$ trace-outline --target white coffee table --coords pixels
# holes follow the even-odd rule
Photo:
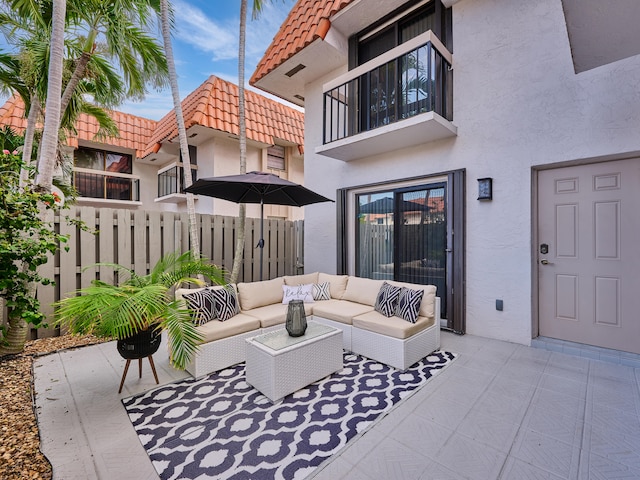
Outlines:
[[[292,338],[284,328],[247,339],[246,359],[246,381],[261,392],[274,403],[288,395],[343,368],[342,330],[315,322],[310,320],[304,336]]]

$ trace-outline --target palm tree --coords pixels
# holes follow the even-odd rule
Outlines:
[[[246,39],[246,22],[247,0],[241,0],[239,38],[238,73],[239,105],[239,116],[240,174],[246,174],[246,126],[245,93],[245,61]],[[236,283],[239,273],[244,251],[245,236],[246,208],[246,204],[240,203],[239,209],[236,247],[233,265],[230,277],[230,283]],[[263,4],[262,0],[254,0],[252,18],[257,18],[262,9]]]
[[[51,50],[49,64],[46,109],[47,113],[45,120],[41,145],[39,150],[38,171],[35,183],[47,192],[51,190],[58,143],[58,134],[60,122],[62,80],[64,53],[64,43],[66,8],[66,0],[53,1],[53,8],[51,38]]]
[[[189,152],[188,143],[180,98],[172,46],[171,39],[171,29],[172,21],[170,8],[168,0],[161,0],[161,26],[165,53],[167,60],[169,79],[178,129],[178,133],[183,167],[183,177],[184,187],[186,188],[192,185],[191,161]],[[190,248],[195,256],[200,255],[200,247],[195,208],[194,195],[191,193],[186,193],[189,224]]]
[[[74,59],[75,68],[66,86],[62,99],[62,106],[66,107],[74,91],[81,79],[85,77],[87,65],[94,56],[101,55],[117,63],[127,84],[127,98],[143,98],[148,82],[159,88],[165,85],[167,73],[166,59],[161,47],[152,36],[144,30],[149,27],[154,16],[158,14],[158,2],[153,0],[75,0],[71,5],[71,15],[79,29],[76,33],[76,38],[83,38],[84,42],[78,57]],[[96,41],[100,34],[105,40],[102,48],[98,48]]]

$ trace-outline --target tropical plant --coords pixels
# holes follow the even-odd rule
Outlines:
[[[25,168],[17,151],[10,153],[6,151],[0,154],[0,273],[0,297],[5,303],[8,313],[7,318],[8,328],[0,339],[0,355],[22,352],[29,326],[39,327],[46,318],[40,311],[40,303],[32,293],[33,285],[40,284],[47,285],[52,283],[51,279],[41,277],[38,273],[38,266],[46,263],[49,256],[58,250],[60,242],[66,242],[67,238],[56,233],[52,225],[43,219],[42,210],[57,208],[58,199],[52,194],[35,191],[32,181],[28,183],[21,192],[19,188],[20,172]]]
[[[202,338],[192,320],[192,315],[185,305],[174,298],[174,289],[186,283],[204,285],[196,276],[201,275],[208,278],[212,284],[221,284],[224,280],[224,273],[221,268],[211,264],[204,257],[196,257],[189,251],[182,254],[176,253],[168,254],[161,258],[148,275],[138,275],[129,268],[116,264],[96,264],[115,269],[119,276],[124,275],[126,279],[116,286],[96,279],[90,287],[78,290],[77,295],[62,299],[55,303],[56,311],[56,324],[67,327],[71,333],[91,333],[98,336],[123,340],[139,332],[153,328],[167,331],[169,340],[170,362],[177,368],[184,369],[195,353],[198,345]]]

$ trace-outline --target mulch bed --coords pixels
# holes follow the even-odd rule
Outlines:
[[[21,354],[0,357],[0,479],[52,479],[52,468],[46,458],[40,451],[40,438],[34,410],[32,364],[35,357],[52,353],[59,350],[79,347],[103,342],[104,340],[91,335],[80,336],[64,335],[59,337],[45,338],[27,342],[25,349]]]

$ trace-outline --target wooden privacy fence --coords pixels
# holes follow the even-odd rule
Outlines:
[[[183,213],[84,207],[72,207],[54,216],[51,211],[49,219],[60,233],[69,237],[67,244],[68,250],[62,248],[40,271],[43,276],[55,280],[55,286],[39,286],[37,293],[43,311],[51,320],[53,311],[51,303],[79,289],[89,286],[92,280],[99,279],[108,282],[114,282],[114,272],[112,268],[101,266],[86,268],[97,263],[116,263],[133,269],[137,274],[144,275],[165,254],[177,251],[184,252],[189,249],[189,228],[188,215]],[[264,231],[263,280],[300,273],[303,257],[303,221],[292,221],[277,219],[264,219]],[[197,221],[200,234],[201,254],[230,273],[235,253],[237,217],[197,214]],[[259,280],[260,251],[256,248],[260,234],[260,219],[247,218],[243,264],[238,279],[239,283]],[[32,338],[55,335],[55,330],[48,328],[32,332]],[[95,234],[83,231],[65,217],[83,221]]]

